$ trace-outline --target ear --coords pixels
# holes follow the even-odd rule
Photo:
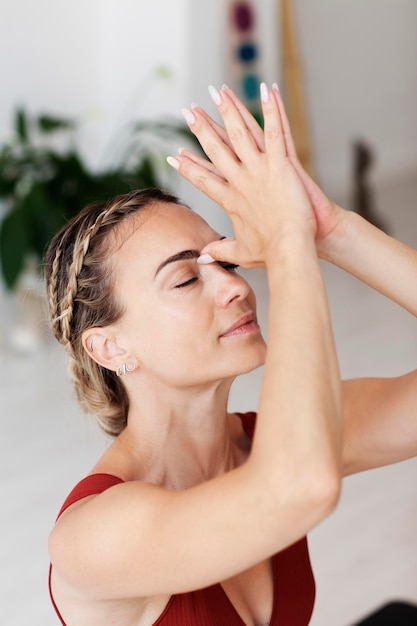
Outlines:
[[[83,347],[89,356],[96,362],[103,367],[110,370],[115,371],[121,362],[130,360],[136,362],[136,361],[128,351],[117,343],[117,340],[108,328],[91,328],[83,333],[82,338]]]

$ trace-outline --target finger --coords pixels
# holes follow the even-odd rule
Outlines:
[[[219,170],[209,161],[184,148],[179,148],[179,154],[186,157],[191,160],[195,163],[206,169],[210,172],[216,175],[223,180],[226,180]]]
[[[221,90],[226,92],[235,105],[253,138],[257,146],[259,151],[264,152],[265,150],[263,131],[254,117],[231,89],[224,85]],[[226,144],[232,147],[230,140],[224,128],[209,116],[207,112],[198,105],[192,104],[192,110],[197,109],[203,115]]]
[[[199,258],[196,260],[200,264],[206,264],[215,261],[220,261],[239,264],[237,249],[237,241],[233,238],[226,238],[219,241],[212,242],[204,247]]]
[[[296,149],[284,103],[277,84],[275,83],[272,89],[272,93],[279,107],[283,132],[287,155],[292,161],[294,168],[301,179],[308,193],[311,199],[313,193],[315,197],[324,196],[323,192],[304,169],[299,161]]]
[[[182,108],[182,113],[192,133],[196,136],[204,151],[215,167],[222,175],[225,179],[229,180],[234,176],[238,175],[240,162],[233,148],[225,144],[204,115],[203,116],[198,108],[191,111]]]
[[[248,129],[241,115],[234,102],[226,90],[218,90],[211,86],[209,88],[210,94],[224,122],[227,133],[234,150],[241,162],[253,167],[255,161],[259,154],[259,149],[251,133]]]
[[[280,112],[282,128],[287,155],[291,158],[299,160],[296,151],[295,144],[293,139],[289,122],[284,103],[281,96],[280,92],[276,83],[273,86],[272,93],[277,103]]]
[[[226,205],[226,201],[228,194],[228,184],[226,180],[215,172],[210,170],[206,166],[201,164],[190,158],[184,152],[176,157],[168,156],[166,161],[182,176],[197,188],[209,197],[215,202],[222,206]]]
[[[196,260],[200,264],[209,264],[217,261],[219,262],[235,264],[248,269],[250,268],[263,267],[265,265],[263,261],[254,259],[248,252],[243,252],[240,248],[238,242],[233,238],[228,238],[208,244],[201,252],[201,256]]]
[[[284,103],[277,84],[275,83],[273,86],[272,92],[280,110],[282,126],[284,135],[284,139],[286,147],[287,155],[291,160],[296,171],[302,182],[313,205],[318,201],[323,202],[325,195],[318,186],[304,169],[299,161],[287,114]]]
[[[256,120],[246,107],[232,90],[226,86],[222,86],[222,91],[226,91],[229,97],[235,105],[253,138],[260,152],[265,152],[265,147],[264,136],[263,131]]]
[[[201,116],[204,117],[221,139],[227,145],[232,149],[232,145],[226,131],[223,127],[210,117],[210,116],[201,106],[194,104],[192,106],[192,111],[198,111]]]
[[[271,90],[268,89],[265,83],[261,83],[260,89],[261,97],[261,101],[264,119],[264,126],[265,148],[269,158],[276,165],[280,162],[282,162],[282,158],[286,156],[286,149],[280,111],[277,100],[273,96]]]

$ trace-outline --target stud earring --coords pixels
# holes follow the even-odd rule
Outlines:
[[[135,363],[132,361],[128,361],[117,367],[116,371],[116,375],[119,377],[123,375],[126,375],[126,373],[134,371],[136,367]]]

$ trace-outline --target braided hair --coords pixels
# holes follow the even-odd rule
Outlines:
[[[156,188],[147,188],[118,196],[104,203],[89,205],[64,225],[51,241],[45,256],[45,274],[50,316],[53,331],[58,341],[65,347],[70,359],[70,370],[79,402],[85,411],[95,414],[102,429],[111,436],[118,436],[126,426],[129,404],[125,387],[115,373],[97,364],[88,354],[82,345],[82,334],[91,327],[104,327],[116,322],[123,314],[123,307],[114,297],[114,279],[111,262],[111,253],[118,227],[137,214],[139,210],[157,203],[181,204],[177,197]]]

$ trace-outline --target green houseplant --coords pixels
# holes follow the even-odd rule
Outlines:
[[[115,164],[104,171],[92,172],[76,146],[75,137],[78,125],[74,120],[47,115],[29,116],[25,109],[18,109],[15,114],[13,139],[0,145],[0,200],[3,206],[3,217],[0,222],[0,270],[6,287],[13,290],[31,258],[39,267],[45,250],[52,237],[63,224],[89,202],[102,201],[112,196],[136,188],[156,186],[167,186],[165,155],[169,146],[175,141],[177,146],[185,140],[196,145],[196,140],[187,127],[179,121],[173,119],[163,120],[136,121],[126,125],[121,134],[123,146]]]

